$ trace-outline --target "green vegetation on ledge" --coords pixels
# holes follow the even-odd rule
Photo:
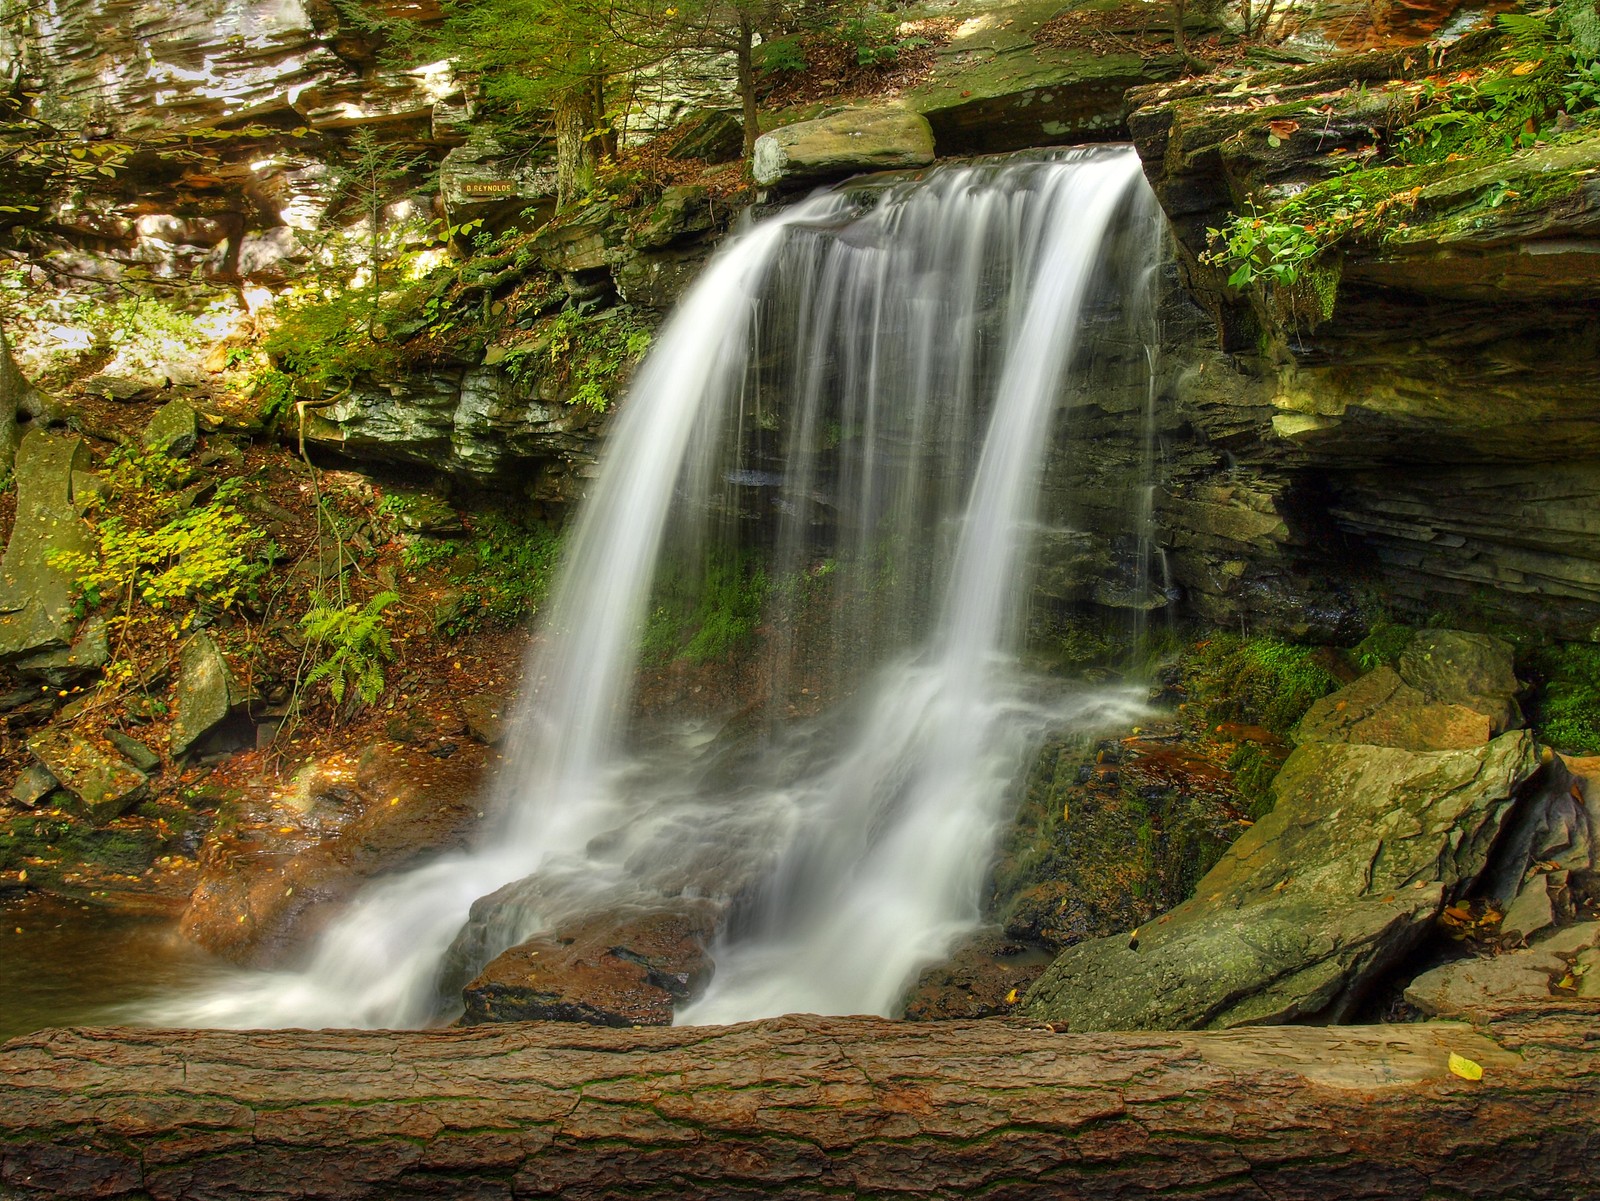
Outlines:
[[[1576,186],[1568,172],[1550,173],[1548,162],[1522,161],[1520,152],[1578,142],[1600,135],[1600,21],[1591,0],[1568,0],[1539,12],[1502,14],[1498,46],[1474,61],[1409,82],[1388,83],[1375,97],[1355,88],[1355,103],[1384,110],[1372,129],[1374,142],[1349,156],[1342,147],[1329,154],[1332,175],[1288,195],[1250,195],[1229,223],[1206,230],[1212,246],[1201,259],[1226,271],[1228,286],[1257,295],[1278,324],[1314,326],[1332,315],[1340,273],[1339,248],[1414,239],[1418,228],[1442,220],[1472,219],[1480,210],[1547,197],[1551,190]],[[1292,136],[1310,136],[1293,105],[1263,111],[1269,144],[1276,147]],[[1484,169],[1481,185],[1469,191],[1435,186],[1474,169]]]

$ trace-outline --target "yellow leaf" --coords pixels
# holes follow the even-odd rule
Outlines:
[[[1448,1065],[1450,1072],[1464,1079],[1471,1080],[1480,1080],[1483,1075],[1483,1069],[1481,1065],[1454,1052],[1450,1052],[1448,1059]]]

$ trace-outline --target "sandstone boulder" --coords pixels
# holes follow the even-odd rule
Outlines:
[[[1549,1003],[1566,984],[1566,996],[1600,996],[1593,991],[1586,993],[1588,964],[1600,951],[1600,922],[1588,921],[1559,930],[1530,947],[1492,957],[1471,957],[1448,963],[1421,975],[1404,991],[1406,1000],[1430,1017],[1475,1019],[1514,1009]]]
[[[694,998],[708,983],[714,968],[705,948],[717,929],[723,908],[710,902],[679,900],[654,908],[619,910],[590,915],[507,950],[492,960],[464,990],[466,1026],[499,1021],[530,1020],[570,1021],[609,1026],[671,1025],[675,1005]]]
[[[785,126],[757,139],[752,169],[756,182],[764,187],[802,185],[868,171],[921,167],[931,164],[935,156],[933,132],[925,118],[905,108],[850,109],[830,116]]]
[[[1514,651],[1508,644],[1491,636],[1447,630],[1420,630],[1404,648],[1395,667],[1381,666],[1313,704],[1294,732],[1298,743],[1339,742],[1423,750],[1464,749],[1485,744],[1491,737],[1521,723],[1521,714],[1514,697],[1520,686],[1513,671]]]
[[[1295,750],[1274,782],[1275,808],[1248,830],[1200,882],[1194,897],[1140,931],[1079,945],[1066,951],[1026,995],[1024,1013],[1078,1030],[1205,1028],[1311,1019],[1337,1021],[1351,1014],[1379,975],[1420,940],[1442,906],[1482,873],[1506,815],[1539,765],[1533,742],[1525,732],[1514,732],[1474,749],[1421,752],[1367,745],[1312,743]]]

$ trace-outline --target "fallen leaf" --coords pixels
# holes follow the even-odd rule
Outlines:
[[[1481,1080],[1483,1075],[1483,1068],[1478,1063],[1450,1051],[1448,1059],[1448,1067],[1451,1073],[1468,1080]]]
[[[1297,121],[1286,119],[1279,119],[1268,122],[1267,127],[1270,134],[1280,139],[1286,139],[1299,130],[1300,126]]]

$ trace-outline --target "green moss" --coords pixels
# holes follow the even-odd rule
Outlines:
[[[1373,624],[1366,637],[1351,651],[1351,656],[1362,672],[1372,671],[1381,666],[1394,666],[1415,635],[1415,629],[1410,626],[1382,620]]]
[[[1530,706],[1531,724],[1540,740],[1562,751],[1583,754],[1600,753],[1600,645],[1584,642],[1552,643],[1528,657],[1539,682]]]
[[[1282,752],[1254,742],[1245,742],[1238,745],[1226,762],[1227,768],[1233,772],[1233,781],[1248,818],[1256,821],[1272,809],[1274,801],[1270,787],[1284,761]]]
[[[649,662],[664,663],[675,659],[697,664],[724,658],[746,643],[759,625],[773,586],[763,567],[751,556],[714,557],[697,579],[684,572],[670,573],[657,587],[652,613],[641,640],[641,655]]]
[[[1284,735],[1297,723],[1313,702],[1339,687],[1337,679],[1319,660],[1317,648],[1292,645],[1276,638],[1218,634],[1197,645],[1184,664],[1184,684],[1191,705],[1198,707],[1208,725],[1229,722],[1260,726],[1278,735]]]
[[[462,636],[484,625],[507,626],[522,622],[539,610],[547,596],[561,556],[561,535],[540,522],[514,513],[488,513],[473,517],[472,540],[449,578],[460,590],[460,596],[439,621],[439,628],[453,636]],[[418,566],[415,558],[407,566]],[[439,543],[448,550],[452,544]]]

